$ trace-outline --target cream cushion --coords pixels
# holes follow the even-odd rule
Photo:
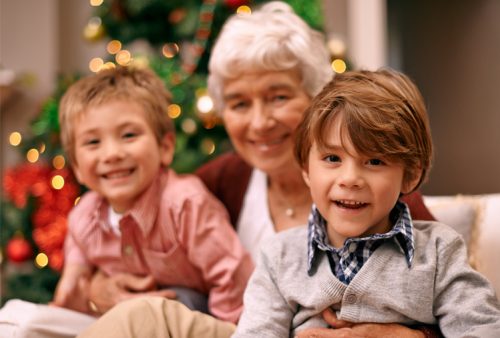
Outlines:
[[[500,295],[500,194],[485,194],[483,195],[428,196],[424,196],[424,201],[427,206],[436,219],[451,226],[464,237],[468,248],[470,262],[473,267],[487,277],[492,283],[497,292],[497,296]]]

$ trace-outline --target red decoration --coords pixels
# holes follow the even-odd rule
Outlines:
[[[225,5],[231,8],[235,9],[239,7],[240,6],[244,5],[248,5],[249,1],[247,0],[224,0]]]
[[[16,263],[20,263],[25,261],[31,258],[33,254],[33,250],[31,244],[25,239],[21,237],[15,237],[11,239],[7,242],[6,250],[7,256],[10,261]]]
[[[45,164],[22,164],[6,171],[4,178],[4,189],[9,200],[17,207],[21,209],[25,207],[27,201],[30,196],[35,198],[35,209],[32,215],[32,238],[39,250],[47,255],[49,259],[49,266],[55,270],[59,271],[63,264],[62,253],[64,241],[67,229],[67,215],[72,208],[79,193],[79,187],[68,169],[56,170]],[[64,177],[65,185],[60,189],[54,189],[51,184],[52,179],[56,174]],[[32,248],[29,254],[32,255]]]

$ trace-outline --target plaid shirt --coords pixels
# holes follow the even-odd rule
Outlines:
[[[366,237],[346,239],[343,247],[337,249],[330,245],[326,231],[326,221],[320,214],[315,205],[312,206],[312,210],[308,220],[308,273],[310,276],[314,274],[313,266],[316,259],[320,256],[319,252],[324,252],[328,258],[332,271],[337,278],[345,284],[349,284],[356,274],[377,248],[386,241],[393,240],[398,246],[407,259],[408,266],[411,267],[414,251],[414,241],[412,229],[412,223],[409,208],[402,202],[397,202],[391,213],[390,219],[394,225],[392,229],[387,233],[371,235]]]

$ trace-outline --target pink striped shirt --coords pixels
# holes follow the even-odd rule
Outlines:
[[[152,274],[160,287],[181,286],[192,288],[209,295],[209,309],[212,314],[224,320],[236,322],[242,310],[242,295],[253,268],[253,264],[249,255],[242,246],[229,220],[227,212],[221,203],[209,192],[198,178],[192,175],[178,175],[171,170],[160,174],[151,186],[137,201],[132,209],[125,213],[120,221],[121,237],[115,234],[108,223],[108,203],[95,192],[87,192],[69,215],[69,229],[65,244],[65,264],[75,263],[89,265],[100,269],[107,274],[126,272],[141,275]]]

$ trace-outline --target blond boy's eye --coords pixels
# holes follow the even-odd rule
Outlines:
[[[376,165],[374,166],[382,165],[385,163],[382,160],[378,159],[371,159],[367,162],[371,165]]]

